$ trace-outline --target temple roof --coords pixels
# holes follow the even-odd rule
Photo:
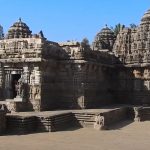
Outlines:
[[[96,50],[109,49],[111,52],[113,45],[113,44],[115,40],[115,35],[113,31],[109,28],[108,29],[107,25],[97,34],[93,43],[93,49]]]
[[[21,18],[19,18],[19,20],[12,25],[8,31],[7,37],[8,39],[15,38],[27,38],[31,36],[32,31],[30,31],[29,27],[25,24],[27,23],[22,22]]]
[[[149,21],[150,23],[150,8],[144,15],[141,20],[142,23]]]
[[[115,36],[114,33],[111,29],[107,27],[107,24],[106,27],[105,27],[96,35],[100,38],[99,39],[105,40],[103,39],[111,39],[112,37],[112,40]]]

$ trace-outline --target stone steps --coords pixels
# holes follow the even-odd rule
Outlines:
[[[77,121],[81,127],[93,127],[95,120],[95,115],[97,114],[93,113],[75,113],[74,115]]]
[[[41,116],[37,117],[37,131],[42,132],[51,132],[52,128],[51,130],[51,118],[49,117],[44,117]]]
[[[85,127],[101,129],[108,129],[110,126],[126,119],[128,119],[128,114],[131,110],[127,107],[122,107],[124,108],[119,108],[111,110],[104,112],[90,112],[86,111],[82,112],[81,111],[71,112],[64,112],[60,113],[60,112],[57,113],[52,115],[48,114],[44,115],[44,113],[40,116],[41,115],[29,116],[23,116],[7,114],[6,118],[7,120],[7,129],[8,133],[12,133],[19,134],[19,133],[23,134],[37,132],[52,132],[65,130],[76,126],[81,127]],[[97,117],[102,117],[103,120],[99,121],[100,120],[96,120]]]
[[[73,123],[74,119],[73,121],[74,117],[73,119],[73,114],[71,113],[66,113],[68,114],[58,115],[51,117],[51,128],[52,126],[51,131],[57,131],[64,130],[70,127],[72,127]]]

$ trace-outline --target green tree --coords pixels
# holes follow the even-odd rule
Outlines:
[[[81,47],[87,50],[91,48],[90,47],[89,40],[86,38],[84,38],[81,43]]]
[[[0,24],[0,39],[2,39],[4,35],[3,30],[3,28]]]
[[[113,30],[116,36],[117,36],[120,31],[121,30],[125,28],[125,25],[121,25],[119,22],[116,26],[115,24],[115,28],[113,28]]]
[[[133,23],[131,24],[130,25],[131,30],[132,29],[137,27],[137,25]]]

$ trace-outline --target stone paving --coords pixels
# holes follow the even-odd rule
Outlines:
[[[150,144],[150,131],[149,133],[150,127],[150,122],[139,122],[141,123],[133,122],[134,123],[128,122],[125,122],[113,127],[113,130],[102,131],[98,131],[93,129],[84,128],[80,129],[74,129],[66,131],[59,132],[45,133],[33,134],[25,135],[17,136],[19,135],[11,136],[1,136],[0,139],[0,149],[3,150],[27,150],[25,149],[32,150],[65,150],[149,150]]]

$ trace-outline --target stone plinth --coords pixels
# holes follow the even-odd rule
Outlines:
[[[0,110],[0,135],[5,133],[6,127],[6,114],[4,110]]]
[[[14,97],[14,101],[17,102],[22,102],[23,100],[24,99],[18,96],[15,98]]]
[[[26,110],[26,106],[25,102],[19,100],[22,100],[20,98],[16,98],[17,101],[11,100],[7,100],[6,103],[7,110],[10,112],[14,112],[25,111]]]
[[[128,107],[123,107],[125,108],[120,108],[116,109],[106,112],[101,113],[96,116],[95,119],[94,128],[98,130],[104,130],[108,129],[113,125],[122,121],[129,119],[128,113],[130,110],[130,108]]]
[[[137,122],[144,121],[149,121],[150,119],[150,107],[134,107],[135,116],[134,121],[139,121]]]

